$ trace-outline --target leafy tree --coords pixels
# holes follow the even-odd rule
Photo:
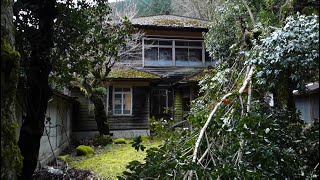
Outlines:
[[[57,89],[57,84],[63,84],[60,82],[70,82],[70,80],[76,80],[85,87],[89,87],[85,90],[90,93],[92,101],[100,103],[96,107],[96,118],[98,122],[99,131],[103,134],[109,134],[109,129],[106,123],[105,114],[99,115],[99,112],[105,113],[100,93],[105,91],[100,80],[104,78],[110,70],[110,68],[118,58],[118,51],[123,41],[127,36],[127,30],[130,25],[126,20],[123,24],[120,24],[111,27],[110,22],[106,22],[107,15],[110,9],[105,1],[86,2],[80,1],[75,4],[73,1],[69,1],[57,3],[54,1],[27,1],[17,1],[15,4],[15,22],[17,29],[16,37],[17,41],[17,48],[21,53],[21,63],[22,65],[20,77],[18,99],[22,103],[25,114],[20,132],[19,147],[24,158],[21,178],[31,179],[33,173],[36,167],[40,144],[40,139],[43,135],[45,114],[47,107],[47,102],[51,98],[52,92],[50,85]],[[109,62],[104,61],[106,57],[110,58]],[[91,57],[90,53],[96,55]],[[57,56],[60,52],[61,56]]]
[[[121,12],[124,8],[125,10],[128,5],[134,4],[137,11],[136,16],[150,16],[155,15],[164,14],[171,11],[171,0],[164,0],[160,1],[156,0],[123,0],[125,1],[116,2],[114,6],[116,10]]]
[[[318,16],[309,16],[301,15],[296,18],[292,17],[287,18],[285,26],[276,30],[270,34],[270,36],[261,39],[261,44],[255,45],[251,52],[252,57],[248,58],[248,62],[257,65],[257,83],[265,88],[269,88],[269,90],[276,93],[278,98],[278,105],[282,101],[286,102],[287,109],[292,112],[295,112],[293,91],[298,89],[302,92],[306,91],[305,87],[307,83],[319,81],[319,20]]]
[[[75,7],[71,8],[62,6],[70,18],[66,19],[62,16],[58,19],[59,23],[56,29],[56,42],[59,42],[54,50],[53,58],[58,60],[54,67],[57,67],[53,73],[52,80],[55,84],[69,85],[80,88],[92,102],[94,105],[94,112],[97,125],[100,134],[109,134],[109,126],[107,122],[107,116],[105,110],[104,97],[107,93],[104,83],[113,65],[120,60],[120,56],[131,36],[130,35],[131,26],[128,19],[124,19],[120,22],[112,20],[110,15],[111,9],[106,1],[95,1],[96,5],[81,4],[81,7]]]

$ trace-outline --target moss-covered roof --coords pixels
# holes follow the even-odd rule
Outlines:
[[[149,72],[147,72],[140,70],[128,67],[122,66],[116,66],[118,67],[113,67],[111,71],[107,77],[107,78],[114,79],[158,79],[161,77],[157,75]]]
[[[206,28],[206,26],[208,23],[208,21],[186,17],[173,15],[158,15],[156,16],[140,17],[132,19],[132,24],[135,25],[144,25],[155,26],[174,27],[183,27],[202,28]]]
[[[204,78],[207,71],[207,69],[203,69],[199,71],[195,73],[194,73],[191,75],[183,79],[183,81],[194,82],[198,82]]]

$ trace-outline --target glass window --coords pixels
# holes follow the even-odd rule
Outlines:
[[[188,41],[175,41],[175,46],[188,46]]]
[[[145,39],[144,44],[149,45],[158,45],[158,41],[156,40],[146,40]]]
[[[189,46],[200,47],[202,47],[202,42],[196,41],[190,41],[189,44]]]
[[[202,56],[203,45],[202,41],[198,40],[179,40],[171,39],[173,40],[167,39],[144,39],[145,43],[144,58],[144,65],[147,66],[190,66],[197,67],[206,65],[203,61],[206,59]],[[175,50],[175,57],[173,57],[173,53]],[[173,62],[175,58],[175,63]]]
[[[189,49],[189,62],[191,66],[202,66],[202,49]]]
[[[188,49],[186,48],[177,48],[175,52],[176,64],[178,66],[187,66],[189,65],[188,58]]]
[[[161,115],[165,114],[165,112],[168,106],[168,91],[165,89],[156,89],[152,90],[152,107],[151,111],[152,115],[158,116]]]
[[[158,60],[158,48],[156,47],[152,47],[152,48],[145,50],[145,55],[144,57],[146,61],[154,61]]]
[[[158,65],[158,47],[152,47],[152,48],[145,50],[144,59],[146,67],[147,66],[151,66]]]
[[[114,88],[114,99],[113,104],[114,110],[114,114],[119,115],[126,115],[131,114],[132,103],[132,99],[131,88]]]
[[[165,66],[170,65],[172,65],[172,48],[159,48],[159,62],[158,60],[159,65]]]
[[[167,45],[171,46],[172,44],[172,40],[160,40],[159,43],[159,45]]]

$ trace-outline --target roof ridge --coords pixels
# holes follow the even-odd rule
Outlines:
[[[192,17],[186,16],[174,14],[167,14],[163,13],[163,14],[152,15],[140,16],[132,18],[133,19],[141,18],[145,18],[159,16],[173,16],[186,18],[198,20],[209,22],[211,21],[203,19]]]

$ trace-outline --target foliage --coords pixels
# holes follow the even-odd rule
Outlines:
[[[146,147],[140,143],[144,142],[143,141],[141,136],[139,136],[135,138],[132,143],[132,147],[134,147],[136,151],[139,151],[140,148],[141,152],[142,150],[143,152]]]
[[[94,88],[93,91],[96,95],[97,94],[102,97],[106,95],[108,92],[108,90],[104,87],[96,87],[98,88]]]
[[[257,44],[250,53],[251,57],[248,58],[248,63],[256,64],[258,68],[257,71],[257,83],[265,87],[274,88],[279,87],[287,81],[287,75],[294,85],[292,88],[302,90],[304,90],[306,83],[313,82],[319,80],[319,19],[317,15],[311,16],[299,15],[295,17],[291,16],[287,18],[286,23],[283,28],[279,28],[270,34],[271,35],[260,40],[261,44]]]
[[[112,139],[111,139],[110,135],[104,135],[96,134],[93,139],[93,143],[91,143],[95,146],[105,146],[112,143]]]
[[[163,118],[157,119],[153,116],[148,120],[149,122],[149,126],[151,139],[152,138],[156,137],[162,139],[167,139],[170,135],[169,131],[171,131],[175,122],[171,119],[167,120]]]
[[[51,58],[56,60],[53,66],[54,71],[51,75],[51,81],[53,85],[59,86],[76,87],[83,91],[94,105],[95,120],[100,134],[109,134],[109,130],[103,97],[108,93],[103,82],[105,81],[111,70],[114,64],[120,60],[120,53],[126,46],[126,44],[131,38],[130,32],[132,28],[128,18],[124,17],[118,21],[112,19],[111,10],[107,1],[101,0],[97,0],[89,2],[82,0],[76,3],[69,1],[59,4],[60,14],[55,25],[55,34],[54,39],[56,44]]]
[[[206,156],[201,164],[203,165],[191,163],[190,153],[195,142],[195,135],[187,131],[181,131],[179,130],[172,132],[170,138],[165,141],[166,143],[158,148],[154,148],[147,150],[146,163],[134,161],[127,165],[131,172],[125,172],[126,178],[143,179],[148,177],[169,178],[183,179],[187,170],[191,169],[196,170],[199,177],[226,178],[262,178],[267,177],[280,178],[291,177],[300,178],[317,177],[319,174],[319,168],[314,169],[317,165],[319,158],[318,152],[314,151],[319,147],[319,142],[317,138],[319,135],[318,122],[314,126],[306,125],[302,123],[292,124],[286,119],[286,115],[281,111],[273,110],[270,112],[268,107],[264,106],[258,107],[259,113],[254,112],[247,116],[241,118],[235,114],[232,118],[216,118],[214,122],[210,125],[210,131],[207,131],[208,138],[215,139],[210,149],[211,153],[215,158],[213,163],[210,158]],[[201,152],[206,151],[206,146],[202,145]],[[309,158],[314,153],[314,159]],[[265,113],[262,109],[268,109]]]
[[[318,20],[305,16],[295,18],[289,17],[291,24],[283,25],[283,18],[293,13],[296,5],[290,1],[251,1],[246,4],[236,0],[227,2],[218,8],[219,12],[224,12],[216,16],[206,36],[206,45],[210,53],[218,62],[215,69],[206,70],[206,75],[203,80],[199,82],[201,95],[193,102],[189,119],[193,126],[193,132],[167,131],[165,142],[160,148],[147,150],[146,163],[134,161],[129,164],[130,172],[124,172],[127,179],[147,179],[151,178],[164,179],[183,179],[188,178],[204,179],[208,177],[215,179],[260,179],[269,178],[280,179],[289,178],[306,179],[319,177],[319,152],[315,152],[319,145],[319,122],[309,125],[299,121],[293,123],[290,118],[292,114],[286,106],[270,107],[263,96],[270,88],[256,85],[259,79],[253,79],[248,88],[241,93],[237,90],[245,83],[250,68],[257,66],[258,72],[262,69],[275,69],[280,68],[284,71],[289,66],[270,66],[269,62],[261,58],[261,64],[246,67],[246,61],[258,54],[262,56],[272,56],[283,47],[286,47],[297,41],[302,48],[289,50],[285,57],[303,64],[303,59],[298,58],[300,53],[310,58],[310,67],[298,70],[297,82],[306,82],[312,80],[319,81],[319,76],[309,72],[308,69],[319,72],[318,56],[313,50],[319,47],[316,33],[320,32],[316,26]],[[207,122],[210,112],[227,92],[233,95],[223,100],[206,129],[202,131],[203,126]],[[291,39],[283,38],[274,35],[285,29],[291,31]],[[279,83],[276,88],[287,89],[286,84]],[[275,44],[271,43],[263,45],[267,38],[272,39]],[[196,142],[201,132],[204,132],[203,138]],[[278,59],[278,64],[285,63],[285,59]],[[303,23],[299,22],[295,25],[295,20],[300,18]],[[269,80],[276,82],[274,74]],[[277,62],[275,58],[270,57],[269,61]],[[314,155],[314,159],[310,158],[310,153]],[[160,128],[164,127],[158,122]],[[192,159],[197,155],[195,160]]]
[[[94,149],[89,146],[81,145],[76,148],[77,154],[79,156],[86,155],[84,156],[94,153]]]
[[[53,73],[52,77],[55,81],[68,85],[70,81],[81,81],[85,78],[91,84],[94,79],[96,84],[93,88],[100,88],[99,86],[101,82],[108,74],[114,62],[119,60],[119,50],[123,47],[126,39],[130,38],[128,32],[131,27],[129,21],[125,17],[119,21],[113,21],[110,14],[111,10],[108,3],[105,1],[96,0],[92,5],[84,1],[80,1],[77,6],[68,1],[68,4],[60,4],[61,14],[58,18],[56,25],[55,39],[56,45],[53,55],[58,61],[54,65],[56,71]],[[64,16],[68,16],[70,18],[65,18]]]
[[[147,156],[145,159],[145,164],[138,161],[131,161],[127,167],[131,171],[124,171],[125,179],[145,179],[153,177],[156,178],[172,179],[174,177],[177,179],[182,179],[184,174],[183,173],[184,171],[192,166],[188,166],[188,160],[189,162],[188,154],[191,148],[190,146],[195,142],[194,138],[189,139],[190,137],[190,132],[186,130],[178,130],[174,131],[171,131],[169,139],[165,139],[165,143],[158,148],[154,147],[147,150]]]
[[[126,144],[126,142],[125,138],[118,138],[112,141],[116,144]]]

